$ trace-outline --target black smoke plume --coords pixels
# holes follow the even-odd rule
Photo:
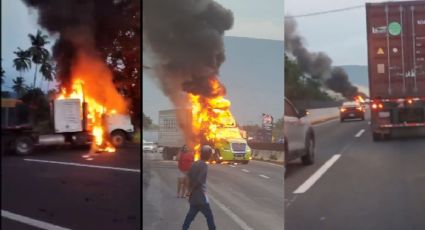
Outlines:
[[[351,99],[359,94],[365,95],[363,93],[359,93],[358,88],[352,85],[345,70],[339,67],[332,67],[332,60],[326,53],[320,52],[317,53],[311,52],[305,47],[303,38],[297,32],[297,25],[295,19],[290,18],[285,20],[285,50],[293,55],[296,59],[298,64],[303,72],[310,74],[312,78],[318,80],[326,87],[336,92],[341,93],[345,98]]]
[[[212,97],[225,92],[223,84],[219,92],[212,87],[209,81],[217,78],[219,68],[225,59],[222,37],[225,31],[231,28],[233,24],[233,15],[231,11],[224,8],[219,4],[211,0],[143,0],[143,26],[144,46],[148,47],[153,52],[157,59],[154,69],[156,70],[155,75],[158,79],[163,92],[176,104],[178,104],[176,97],[179,91],[183,91],[207,97]]]
[[[38,0],[22,0],[26,5],[38,10],[38,23],[47,30],[50,34],[58,37],[53,47],[53,57],[57,64],[57,74],[56,79],[65,87],[69,87],[72,67],[76,60],[78,53],[82,52],[86,55],[92,56],[97,58],[101,57],[101,47],[112,37],[116,37],[116,33],[122,26],[129,22],[124,20],[124,17],[117,16],[123,13],[122,9],[127,6],[129,2],[135,0]]]

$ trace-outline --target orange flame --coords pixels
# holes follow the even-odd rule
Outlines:
[[[87,105],[86,109],[87,114],[86,118],[87,130],[89,130],[95,139],[92,146],[92,150],[108,152],[115,152],[116,150],[108,140],[107,135],[107,129],[104,123],[104,116],[109,114],[122,113],[126,113],[126,104],[123,97],[118,93],[112,81],[112,76],[105,63],[96,58],[81,54],[80,53],[78,61],[72,70],[72,81],[70,93],[66,91],[68,89],[62,88],[58,99],[67,99],[71,98],[76,99],[80,99],[81,103],[85,102]]]
[[[192,131],[198,139],[194,148],[195,156],[195,160],[199,159],[200,149],[200,144],[205,142],[212,144],[218,140],[226,138],[242,138],[238,128],[236,126],[236,122],[230,110],[231,102],[223,97],[224,95],[224,91],[220,83],[217,79],[210,80],[210,85],[213,90],[213,94],[218,96],[208,97],[199,95],[189,94],[189,98],[192,106]]]

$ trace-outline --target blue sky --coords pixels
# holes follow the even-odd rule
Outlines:
[[[1,32],[2,36],[1,43],[1,49],[2,67],[5,71],[5,75],[6,77],[4,85],[2,85],[2,90],[7,91],[11,91],[12,82],[12,78],[16,78],[20,74],[13,68],[13,60],[15,57],[14,51],[19,47],[23,49],[29,48],[31,44],[28,37],[28,33],[35,34],[37,29],[41,29],[37,23],[37,10],[27,8],[21,0],[2,0],[1,19]],[[27,84],[31,85],[33,81],[34,71],[34,65],[32,69],[23,73],[23,75]],[[37,86],[39,86],[41,75],[37,74]],[[53,40],[52,39],[47,47],[50,51]],[[45,89],[48,83],[43,83],[42,87]],[[55,86],[51,82],[50,87]]]

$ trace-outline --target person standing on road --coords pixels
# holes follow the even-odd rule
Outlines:
[[[178,180],[177,191],[177,197],[184,198],[186,195],[188,184],[187,172],[188,172],[192,165],[194,160],[194,156],[192,152],[190,151],[186,145],[184,145],[179,153],[178,152],[177,158],[178,162],[178,166],[180,173]]]
[[[190,208],[185,218],[183,226],[183,230],[187,230],[192,222],[196,216],[198,212],[201,212],[206,218],[209,230],[215,230],[216,228],[212,211],[210,207],[208,198],[206,192],[206,182],[208,169],[208,165],[206,163],[210,158],[213,150],[210,146],[204,145],[201,149],[200,159],[193,164],[188,173],[190,194],[189,199]]]

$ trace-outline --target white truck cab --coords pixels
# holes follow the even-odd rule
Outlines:
[[[129,115],[119,114],[110,114],[105,117],[108,131],[112,144],[116,147],[120,147],[124,145],[127,140],[131,140],[132,138],[132,134],[133,134],[135,130]]]

